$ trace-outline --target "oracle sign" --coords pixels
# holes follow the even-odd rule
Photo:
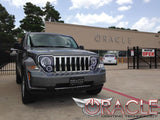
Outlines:
[[[155,50],[153,49],[142,49],[142,56],[145,57],[154,57],[155,55]]]

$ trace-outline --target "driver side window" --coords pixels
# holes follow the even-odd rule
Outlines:
[[[31,41],[29,35],[27,41],[27,46],[31,47]]]

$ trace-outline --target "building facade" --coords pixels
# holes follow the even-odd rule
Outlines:
[[[111,29],[95,27],[84,26],[80,25],[66,24],[54,22],[46,22],[45,25],[45,32],[52,33],[58,33],[72,36],[76,41],[79,45],[83,45],[85,48],[86,49],[96,51],[126,51],[127,49],[127,47],[140,46],[138,47],[149,48],[160,48],[160,34],[156,33],[140,32],[136,31],[122,30]]]

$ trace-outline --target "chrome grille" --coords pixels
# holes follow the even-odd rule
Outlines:
[[[88,56],[54,56],[54,63],[53,68],[55,72],[72,72],[83,71],[87,71],[91,70],[89,68],[90,57]]]

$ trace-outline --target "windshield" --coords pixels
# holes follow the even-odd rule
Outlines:
[[[105,55],[105,57],[116,57],[113,55]]]
[[[72,37],[71,37],[60,35],[44,34],[30,34],[28,37],[27,45],[31,47],[58,47],[69,48],[73,48],[77,49],[78,47],[76,43]]]

